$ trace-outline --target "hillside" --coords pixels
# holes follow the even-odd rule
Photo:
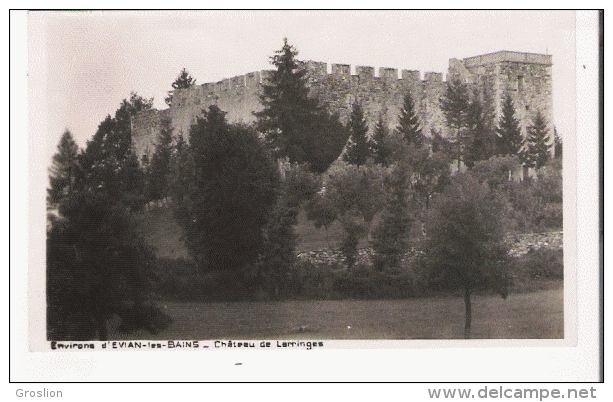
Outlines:
[[[181,239],[183,234],[182,229],[174,219],[171,208],[161,207],[145,211],[138,215],[137,220],[140,232],[144,235],[145,241],[156,249],[156,256],[166,258],[189,258],[189,255]],[[333,223],[327,234],[325,229],[316,229],[311,222],[306,219],[306,215],[303,210],[299,215],[299,222],[296,228],[299,240],[297,251],[306,251],[319,250],[327,248],[337,248],[342,236],[342,229],[338,221]]]
[[[160,207],[145,211],[139,214],[137,218],[139,229],[148,244],[156,249],[156,256],[165,258],[190,258],[182,240],[183,231],[174,218],[171,209],[167,207]],[[327,249],[338,249],[342,238],[342,228],[339,222],[335,221],[326,233],[325,228],[316,229],[312,222],[308,221],[305,211],[301,211],[298,217],[298,224],[296,228],[298,239],[297,252],[312,251]],[[359,247],[367,247],[367,239],[362,239]],[[374,217],[373,226],[379,221]]]
[[[183,232],[180,226],[175,220],[171,209],[166,207],[147,210],[137,215],[137,221],[138,229],[143,235],[147,244],[155,248],[156,256],[159,257],[175,259],[180,258],[190,258],[182,240]]]
[[[157,257],[174,259],[183,258],[190,258],[182,240],[183,232],[173,216],[171,208],[161,207],[145,211],[137,216],[138,229],[143,234],[147,244],[155,248]],[[297,252],[317,251],[327,249],[338,249],[342,238],[342,228],[339,222],[335,221],[327,232],[324,228],[316,229],[312,223],[307,220],[305,211],[301,211],[298,217],[298,224],[296,228],[298,239]],[[562,232],[515,234],[507,236],[512,248],[511,255],[520,255],[526,253],[531,247],[538,248],[544,247],[553,248],[562,248],[563,244]],[[416,239],[419,235],[420,228],[415,225],[411,238]],[[362,239],[359,248],[367,247],[368,243],[366,239]],[[373,227],[377,225],[378,220],[376,216],[373,222]]]

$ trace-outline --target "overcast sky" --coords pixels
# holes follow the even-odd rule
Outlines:
[[[199,84],[270,68],[269,57],[280,48],[284,36],[299,50],[299,59],[339,63],[447,73],[449,58],[463,58],[501,50],[547,53],[553,56],[554,121],[562,137],[574,133],[575,93],[575,12],[497,11],[482,12],[452,11],[330,11],[308,12],[277,11],[165,12],[30,12],[28,20],[30,93],[38,93],[46,110],[46,124],[41,125],[47,135],[48,158],[53,154],[60,136],[66,127],[72,132],[80,146],[84,146],[106,115],[114,113],[121,101],[134,91],[145,97],[154,97],[156,108],[165,108],[164,97],[181,68],[186,67]]]

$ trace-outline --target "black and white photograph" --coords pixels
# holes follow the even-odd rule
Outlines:
[[[440,346],[576,346],[577,324],[576,186],[576,13],[572,11],[324,11],[141,11],[28,11],[28,133],[39,152],[32,166],[38,171],[33,224],[38,239],[37,268],[28,270],[28,336],[31,351],[71,352],[91,348],[97,351],[178,350],[315,349],[427,348],[433,340]]]

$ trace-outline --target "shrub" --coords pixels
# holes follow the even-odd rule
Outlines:
[[[254,288],[251,272],[247,269],[240,271],[232,270],[212,271],[202,272],[194,261],[183,259],[159,259],[156,268],[155,293],[158,298],[166,300],[181,301],[236,301],[252,299]]]
[[[290,294],[295,297],[310,299],[336,299],[341,296],[334,290],[333,286],[338,275],[338,270],[341,266],[332,267],[328,266],[323,267],[303,260],[295,265],[291,272],[291,277],[289,286]]]
[[[528,253],[523,256],[519,257],[516,261],[517,266],[516,270],[518,275],[524,277],[524,279],[564,279],[563,249],[539,248],[541,249],[531,249]]]
[[[343,272],[336,280],[333,286],[333,290],[345,297],[360,299],[398,299],[416,296],[422,289],[418,286],[414,276],[410,271],[404,271],[400,273],[380,272],[358,264],[352,272]]]

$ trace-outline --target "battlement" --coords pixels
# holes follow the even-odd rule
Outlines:
[[[371,66],[355,66],[355,74],[351,74],[351,64],[332,63],[329,71],[327,62],[305,61],[299,61],[298,64],[307,70],[309,75],[314,78],[323,78],[327,76],[339,76],[343,77],[358,76],[361,80],[368,79],[399,80],[418,81],[422,81],[422,76],[421,71],[402,69],[400,79],[397,68],[381,67],[378,70],[378,77],[375,76],[375,68]],[[233,91],[242,88],[257,88],[270,77],[272,70],[263,70],[247,73],[248,74],[223,79],[217,82],[209,82],[198,85],[191,88],[174,90],[175,100],[186,99],[193,96],[206,96],[216,92]],[[442,73],[426,72],[424,75],[423,81],[432,81],[443,82]]]
[[[411,93],[424,134],[428,136],[435,132],[445,135],[449,132],[440,102],[447,89],[447,82],[457,78],[480,89],[483,97],[492,100],[497,117],[500,113],[500,104],[505,94],[510,94],[516,107],[517,115],[524,129],[530,125],[537,110],[541,110],[545,115],[553,133],[552,108],[552,81],[551,74],[552,56],[548,55],[520,52],[501,51],[462,59],[450,59],[446,76],[441,72],[422,72],[415,70],[357,65],[353,67],[347,64],[312,61],[297,61],[298,66],[305,69],[309,94],[331,112],[337,114],[343,124],[347,124],[354,102],[360,102],[370,128],[382,117],[391,131],[397,126],[400,108],[407,93]],[[254,112],[262,110],[262,85],[270,80],[273,70],[261,70],[183,89],[175,90],[170,108],[159,111],[151,110],[141,112],[133,118],[132,138],[135,151],[141,160],[143,156],[151,157],[163,118],[171,119],[174,135],[182,134],[187,137],[191,127],[206,108],[214,104],[227,113],[226,118],[231,123],[252,124],[255,120]]]
[[[434,72],[426,72],[424,75],[424,81],[429,82],[437,82],[441,83],[443,82],[442,73]]]
[[[467,58],[463,59],[463,63],[465,67],[473,67],[506,62],[511,62],[535,64],[540,64],[548,66],[552,66],[552,56],[550,55],[509,51],[499,51],[491,53]]]

